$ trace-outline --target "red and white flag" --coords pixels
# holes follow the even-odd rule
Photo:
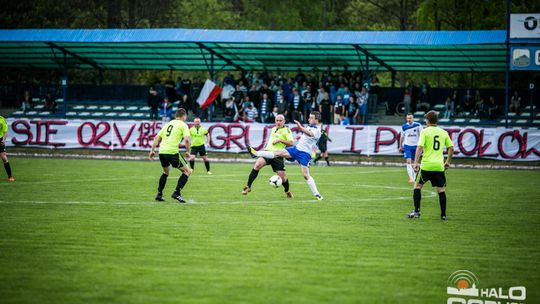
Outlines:
[[[204,109],[210,105],[222,91],[222,88],[218,86],[213,82],[211,80],[207,79],[205,83],[197,100],[198,104],[199,104],[201,109]]]

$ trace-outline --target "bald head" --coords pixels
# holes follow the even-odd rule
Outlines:
[[[282,127],[285,123],[285,119],[284,115],[280,114],[278,115],[277,115],[275,119],[275,123],[277,127]]]

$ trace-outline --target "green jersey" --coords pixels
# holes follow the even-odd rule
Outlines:
[[[202,126],[200,126],[197,128],[194,126],[189,129],[189,132],[192,139],[192,147],[196,147],[203,146],[205,143],[205,137],[208,133],[207,129]]]
[[[162,139],[159,149],[159,154],[175,154],[179,153],[179,145],[182,140],[185,136],[189,136],[189,129],[186,123],[182,120],[174,119],[168,123],[160,130],[158,134]]]
[[[5,134],[6,134],[8,130],[8,126],[4,118],[5,117],[0,116],[0,142],[1,142],[4,135]]]
[[[291,130],[288,127],[284,126],[280,128],[274,127],[271,130],[271,134],[269,139],[265,147],[265,150],[270,151],[283,150],[286,146],[286,145],[282,143],[278,143],[274,145],[273,143],[275,140],[292,141],[293,141],[293,138]]]
[[[435,126],[429,126],[421,131],[418,142],[418,146],[422,146],[424,150],[420,168],[426,171],[444,171],[444,147],[453,147],[453,144],[449,136],[447,131]]]

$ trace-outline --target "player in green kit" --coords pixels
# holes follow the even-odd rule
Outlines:
[[[159,132],[154,139],[153,145],[149,155],[150,160],[154,159],[156,146],[160,145],[159,152],[159,157],[163,171],[159,181],[157,194],[155,198],[156,201],[164,201],[163,196],[163,192],[169,173],[169,167],[172,166],[177,169],[181,170],[182,174],[177,183],[176,188],[171,197],[181,203],[185,203],[184,199],[181,195],[181,191],[186,184],[191,173],[190,169],[185,159],[179,152],[179,145],[183,138],[186,149],[186,158],[190,155],[191,144],[190,140],[189,129],[185,121],[187,114],[185,110],[181,108],[175,112],[175,119],[167,123]]]
[[[413,168],[415,172],[418,172],[416,178],[413,192],[414,210],[406,216],[410,218],[420,218],[421,189],[426,182],[431,181],[432,186],[436,188],[438,193],[441,213],[441,220],[446,220],[446,196],[445,192],[446,182],[445,171],[449,168],[453,155],[453,144],[448,134],[448,132],[437,126],[438,118],[438,113],[434,111],[430,111],[425,115],[427,127],[422,130],[419,137]],[[443,156],[445,146],[447,148],[448,154],[446,163]],[[420,157],[423,152],[423,156],[420,166],[418,165]]]
[[[14,179],[12,175],[11,167],[7,157],[7,154],[5,148],[5,141],[7,137],[8,127],[8,126],[4,118],[5,117],[0,116],[0,158],[2,159],[6,173],[7,173],[9,182],[10,181],[14,181]]]
[[[288,198],[292,198],[293,194],[289,190],[289,183],[285,171],[284,159],[281,157],[277,157],[272,159],[268,159],[261,157],[259,157],[249,175],[247,185],[243,187],[242,194],[247,195],[251,190],[252,184],[257,177],[260,169],[267,165],[271,166],[273,171],[280,176],[283,182],[282,184],[284,188],[285,193]],[[275,125],[271,130],[271,135],[264,149],[267,151],[272,151],[281,150],[286,147],[295,145],[291,130],[285,125],[285,117],[282,115],[277,115],[275,119]]]
[[[192,142],[192,146],[190,158],[189,160],[192,171],[194,170],[195,160],[198,153],[202,157],[207,171],[207,174],[211,175],[212,174],[210,170],[210,164],[207,156],[205,144],[205,138],[209,143],[209,134],[206,128],[202,127],[200,118],[194,118],[194,125],[189,129]]]

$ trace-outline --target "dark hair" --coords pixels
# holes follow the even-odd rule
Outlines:
[[[409,113],[406,114],[406,116],[415,116],[413,114],[409,112]]]
[[[180,108],[176,111],[175,116],[176,117],[185,117],[187,114],[185,109],[181,108]]]
[[[438,113],[435,111],[431,110],[425,114],[425,117],[430,124],[437,124],[438,120]]]
[[[316,111],[314,111],[309,114],[312,115],[313,115],[315,119],[319,122],[321,121],[321,116],[320,112]]]

